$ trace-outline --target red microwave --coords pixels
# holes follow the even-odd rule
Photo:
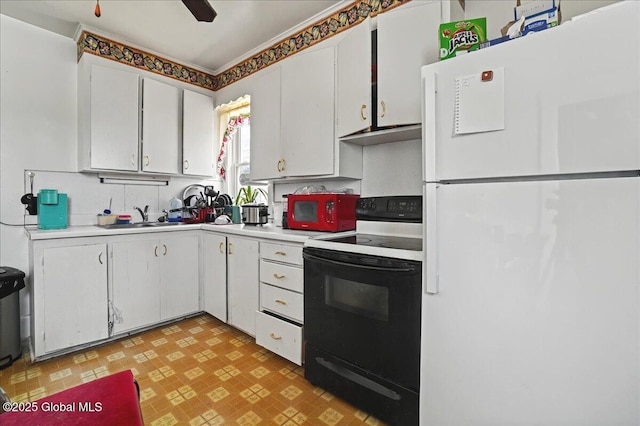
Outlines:
[[[310,194],[292,194],[288,196],[287,226],[292,229],[297,229],[335,232],[348,230],[352,230],[356,228],[356,204],[360,196],[355,194],[329,193],[314,193]]]

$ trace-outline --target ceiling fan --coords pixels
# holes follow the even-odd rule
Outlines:
[[[210,4],[208,0],[182,0],[182,2],[199,22],[211,22],[216,18],[217,14]]]

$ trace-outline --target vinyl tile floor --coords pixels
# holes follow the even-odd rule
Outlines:
[[[140,403],[145,424],[150,426],[239,424],[244,425],[269,424],[292,426],[304,424],[311,425],[383,425],[380,421],[305,380],[302,368],[257,345],[253,338],[206,314],[153,329],[93,348],[48,360],[32,363],[26,354],[10,366],[0,371],[0,385],[14,402],[32,401],[77,385],[124,370],[131,369],[140,387]]]

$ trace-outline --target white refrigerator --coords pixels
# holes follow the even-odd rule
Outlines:
[[[423,87],[424,239],[420,414],[420,425],[640,425],[640,1],[627,1],[600,9],[548,30],[422,68]]]

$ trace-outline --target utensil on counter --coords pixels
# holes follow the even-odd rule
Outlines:
[[[35,174],[32,170],[26,173],[30,180],[30,193],[24,194],[21,198],[21,203],[25,205],[27,212],[31,215],[37,215],[37,196],[34,196],[33,191],[33,182]]]
[[[104,215],[109,215],[111,214],[112,198],[113,197],[109,197],[108,208],[103,211]]]

